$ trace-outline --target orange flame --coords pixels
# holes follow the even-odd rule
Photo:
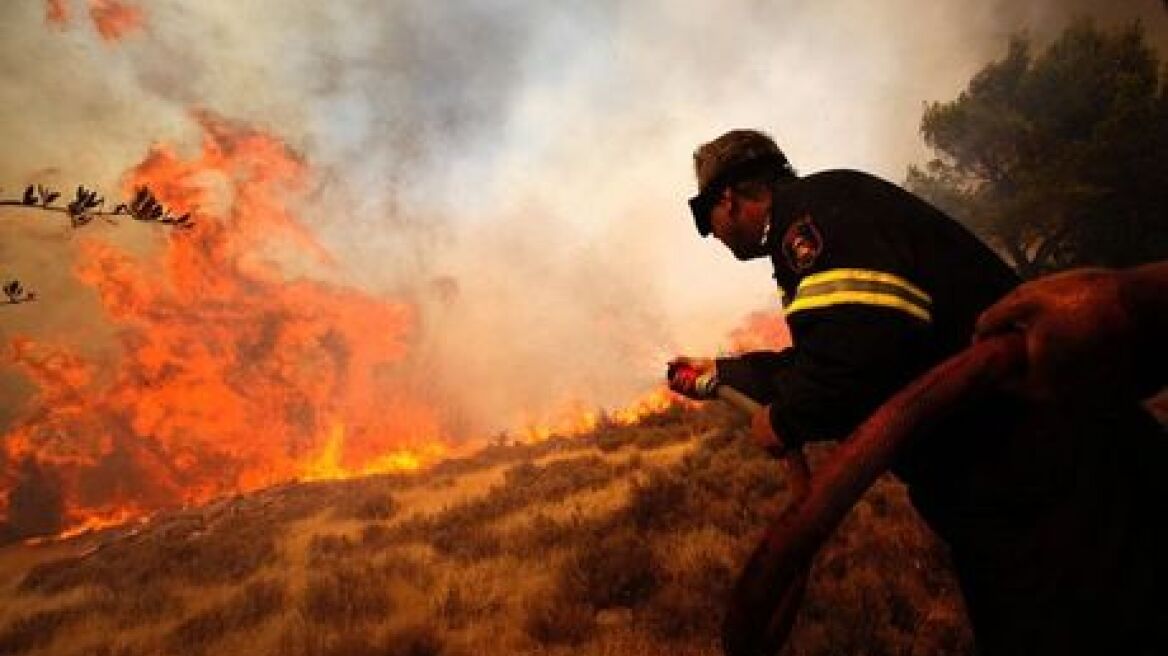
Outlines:
[[[637,424],[646,418],[666,411],[674,407],[693,407],[694,403],[674,394],[667,387],[663,386],[644,394],[625,406],[610,410],[588,409],[583,401],[575,400],[565,403],[561,411],[549,421],[539,422],[524,422],[519,432],[519,439],[526,442],[544,441],[554,436],[571,437],[582,435],[592,432],[603,423],[620,426],[629,426]]]
[[[121,40],[128,34],[141,28],[144,22],[142,11],[117,0],[89,0],[89,9],[91,18],[100,36],[109,43]]]
[[[46,0],[46,21],[50,24],[60,27],[64,27],[69,22],[69,9],[66,0]]]
[[[104,40],[111,43],[121,40],[134,31],[142,28],[144,24],[143,11],[120,0],[88,0],[90,17],[99,36]],[[67,0],[46,0],[46,23],[62,28],[68,25],[70,16]]]
[[[732,330],[729,336],[730,353],[740,353],[758,350],[773,350],[785,348],[791,345],[791,339],[789,330],[781,314],[773,311],[755,311],[744,317],[740,324]]]
[[[61,481],[67,525],[81,525],[90,518],[133,515],[298,478],[334,478],[419,467],[443,456],[447,435],[438,411],[412,396],[400,368],[413,318],[412,307],[354,290],[285,274],[287,268],[330,267],[331,257],[294,215],[290,204],[309,176],[305,162],[276,138],[204,111],[194,114],[205,133],[201,152],[187,160],[165,145],[156,146],[125,178],[126,189],[147,185],[162,203],[179,213],[197,208],[193,229],[171,233],[158,253],[140,258],[102,241],[84,241],[75,273],[95,290],[108,318],[118,327],[117,354],[90,361],[71,349],[22,338],[11,341],[6,358],[38,387],[37,397],[3,441],[0,509],[7,513],[9,495],[21,485],[18,463],[31,458]]]

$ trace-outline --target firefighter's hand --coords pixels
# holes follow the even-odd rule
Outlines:
[[[1024,335],[1026,351],[1026,370],[1018,385],[1024,392],[1040,398],[1086,398],[1129,394],[1134,383],[1135,354],[1129,343],[1133,329],[1132,321],[1122,299],[1120,275],[1113,270],[1091,268],[1074,270],[1025,283],[984,312],[976,324],[977,339],[1000,333],[1015,331]]]
[[[670,389],[689,398],[697,400],[706,400],[714,397],[717,385],[716,365],[714,359],[679,356],[668,362],[667,375]]]
[[[754,442],[773,456],[777,458],[783,457],[787,451],[787,447],[772,425],[770,417],[770,406],[763,406],[752,415],[751,424],[751,435]]]

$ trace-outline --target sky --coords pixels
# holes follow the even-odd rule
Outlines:
[[[71,15],[66,25],[48,24],[42,2],[8,0],[0,9],[0,197],[15,197],[28,182],[118,190],[121,177],[157,142],[193,153],[202,133],[190,110],[201,109],[279,137],[304,158],[310,172],[308,187],[295,201],[300,219],[337,264],[304,272],[419,308],[411,339],[431,374],[482,430],[498,429],[572,399],[613,407],[660,382],[666,360],[676,353],[711,354],[725,347],[726,334],[750,311],[779,309],[767,263],[738,263],[719,244],[696,236],[684,202],[693,192],[692,151],[731,127],[752,127],[772,133],[799,172],[857,167],[900,183],[908,166],[929,159],[918,130],[925,103],[954,99],[980,67],[1004,54],[1011,35],[1024,31],[1040,42],[1053,37],[1075,16],[1092,16],[1108,26],[1139,19],[1161,52],[1168,41],[1168,13],[1160,1],[1015,0],[617,1],[562,3],[503,0],[247,0],[138,0],[143,22],[116,42],[100,38],[81,0],[63,0]],[[40,302],[0,310],[0,343],[20,334],[100,351],[116,329],[103,319],[93,291],[75,279],[71,264],[83,239],[100,239],[146,253],[158,239],[141,226],[90,226],[82,237],[53,220],[19,211],[0,213],[0,278],[19,278],[42,295]],[[28,398],[29,387],[16,372],[0,369],[0,434]]]

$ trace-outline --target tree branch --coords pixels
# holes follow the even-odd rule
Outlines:
[[[105,199],[95,191],[78,185],[73,201],[63,205],[55,204],[61,197],[61,192],[39,185],[29,185],[19,199],[0,199],[0,207],[16,207],[65,214],[69,219],[71,227],[75,229],[85,226],[99,218],[116,225],[114,217],[127,216],[134,220],[170,226],[179,229],[190,229],[195,224],[191,221],[192,211],[179,215],[173,213],[161,204],[147,187],[139,187],[130,202],[119,204],[111,210],[105,209]],[[37,300],[37,294],[24,288],[20,281],[14,279],[5,283],[0,289],[7,300],[0,299],[0,305],[12,305],[30,302]]]

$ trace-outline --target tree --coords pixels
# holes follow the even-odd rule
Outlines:
[[[999,250],[1025,278],[1068,267],[1086,265],[1125,266],[1168,257],[1168,73],[1160,74],[1158,56],[1148,47],[1139,23],[1113,33],[1101,32],[1090,20],[1076,22],[1038,56],[1032,56],[1028,37],[1014,37],[1004,58],[981,69],[955,101],[927,105],[921,124],[922,136],[937,156],[923,168],[909,168],[908,187],[951,213]]]

